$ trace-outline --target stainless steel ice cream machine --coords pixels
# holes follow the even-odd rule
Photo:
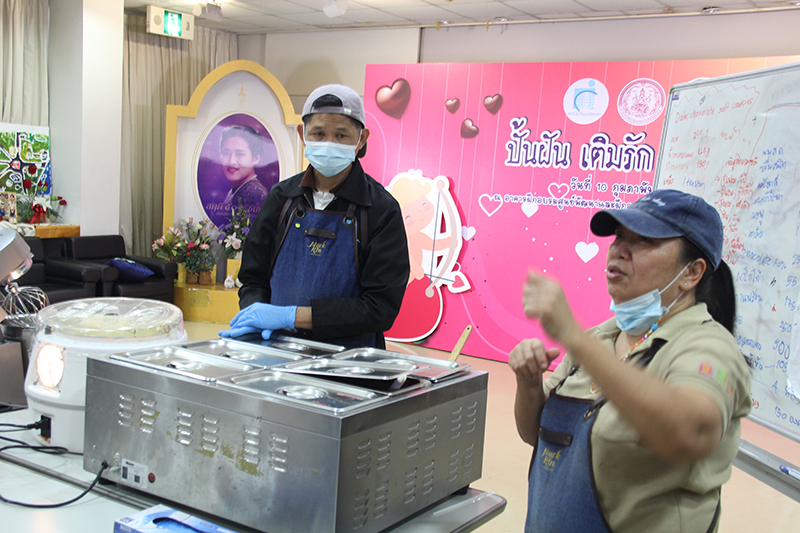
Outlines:
[[[210,340],[89,358],[87,368],[84,468],[96,473],[104,460],[111,466],[102,474],[105,479],[269,533],[379,532],[465,487],[481,477],[488,375],[455,362],[374,349],[353,349],[283,337],[267,341]]]

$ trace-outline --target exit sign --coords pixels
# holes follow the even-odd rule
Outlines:
[[[175,37],[189,40],[193,40],[194,34],[194,16],[191,14],[166,10],[157,6],[147,5],[147,32],[170,37]]]

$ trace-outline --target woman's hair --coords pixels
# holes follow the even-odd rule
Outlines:
[[[697,302],[703,302],[707,305],[709,312],[714,319],[725,327],[729,332],[733,333],[736,309],[735,292],[732,274],[729,267],[724,261],[720,261],[718,269],[713,269],[709,260],[702,251],[686,238],[682,238],[681,255],[683,262],[687,263],[699,259],[705,260],[707,268],[703,276],[695,289],[695,297]]]
[[[225,141],[232,137],[240,137],[246,141],[250,149],[252,156],[262,157],[264,151],[263,144],[263,138],[259,132],[250,126],[244,125],[232,125],[223,130],[220,137],[220,152],[222,151]]]

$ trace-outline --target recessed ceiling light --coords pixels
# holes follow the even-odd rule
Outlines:
[[[710,7],[706,7],[702,8],[701,13],[706,14],[711,14],[720,11],[720,7],[714,6],[708,6]]]
[[[509,21],[509,18],[507,17],[495,17],[494,20],[496,22],[504,23]]]
[[[445,25],[450,24],[450,21],[448,20],[439,20],[438,23],[440,25]]]
[[[793,6],[800,6],[800,1],[789,1],[788,3]]]

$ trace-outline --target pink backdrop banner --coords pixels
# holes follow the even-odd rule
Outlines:
[[[428,178],[432,209],[447,214],[436,198],[437,189],[454,202],[457,214],[439,219],[438,233],[460,239],[449,273],[461,277],[455,284],[441,286],[441,294],[428,299],[439,311],[402,312],[394,329],[412,330],[418,317],[433,317],[432,331],[424,325],[423,345],[450,351],[467,325],[475,327],[461,353],[496,360],[507,360],[507,354],[522,338],[544,337],[539,325],[523,316],[520,290],[529,269],[560,279],[578,320],[587,328],[611,317],[605,281],[605,257],[610,238],[596,238],[589,230],[590,217],[600,209],[625,207],[652,189],[669,87],[703,77],[715,77],[798,61],[797,57],[774,58],[642,62],[367,65],[365,83],[365,104],[370,135],[364,168],[387,187],[398,174]],[[406,292],[409,307],[424,299],[425,277],[420,288]],[[435,280],[434,258],[425,274]],[[460,228],[444,227],[460,223]]]

